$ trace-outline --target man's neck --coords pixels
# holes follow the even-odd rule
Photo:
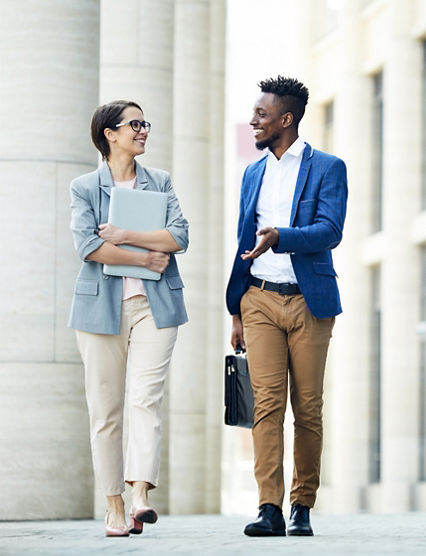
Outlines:
[[[271,148],[270,149],[277,159],[280,160],[282,156],[288,149],[298,138],[298,132],[296,129],[294,132],[289,134],[282,138],[279,144]]]

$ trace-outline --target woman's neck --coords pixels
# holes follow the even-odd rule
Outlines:
[[[135,165],[135,161],[133,157],[125,156],[120,157],[116,155],[114,156],[110,155],[107,162],[111,172],[114,181],[129,181],[135,178],[136,174]]]

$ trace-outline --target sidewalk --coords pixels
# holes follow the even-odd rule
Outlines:
[[[378,515],[360,514],[352,516],[313,516],[312,520],[315,536],[308,538],[287,537],[265,538],[248,538],[241,532],[248,521],[246,517],[203,516],[160,516],[158,523],[152,526],[145,525],[145,532],[140,536],[132,535],[128,538],[105,538],[103,532],[103,523],[99,521],[51,521],[29,522],[0,522],[0,556],[19,555],[61,556],[72,555],[85,556],[134,554],[161,555],[181,554],[188,555],[228,555],[261,556],[278,554],[288,556],[304,556],[333,555],[340,556],[365,555],[372,556],[392,554],[406,555],[411,554],[426,555],[426,513],[408,513],[398,515]]]

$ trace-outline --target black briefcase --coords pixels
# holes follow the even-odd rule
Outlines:
[[[238,426],[248,428],[252,428],[254,420],[253,413],[254,404],[253,395],[249,374],[246,356],[237,354],[235,355],[229,355],[225,357],[225,424],[233,426]]]

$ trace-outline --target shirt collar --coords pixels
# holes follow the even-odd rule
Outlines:
[[[269,160],[274,161],[272,162],[278,163],[287,159],[289,155],[294,157],[298,157],[302,154],[305,147],[305,143],[299,136],[290,146],[278,161],[272,151],[269,150],[268,155]]]

